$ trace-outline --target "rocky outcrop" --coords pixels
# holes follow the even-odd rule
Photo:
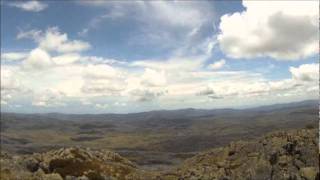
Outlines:
[[[261,180],[312,180],[319,179],[319,166],[318,135],[316,130],[305,130],[272,133],[257,141],[249,142],[244,142],[240,141],[232,143],[228,147],[214,149],[196,156],[188,160],[179,168],[175,171],[173,171],[175,175],[173,177],[185,179],[195,179],[240,180],[244,179]]]
[[[16,156],[11,157],[3,152],[1,160],[1,173],[5,175],[8,179],[25,179],[25,177],[30,177],[30,179],[67,179],[71,180],[102,179],[108,180],[115,179],[125,179],[127,175],[138,170],[135,165],[131,162],[117,154],[109,151],[94,151],[89,149],[73,148],[64,148],[62,149],[40,154],[38,153],[31,156],[16,157]]]
[[[247,142],[243,141],[234,142],[225,147],[210,150],[187,160],[181,165],[175,169],[165,172],[147,172],[139,169],[135,164],[115,153],[108,151],[95,151],[90,149],[74,148],[64,148],[55,151],[27,156],[11,156],[5,153],[1,152],[1,179],[7,179],[14,180],[18,179],[25,180],[29,179],[44,180],[113,180],[117,179],[122,180],[128,179],[135,180],[143,179],[148,180],[156,179],[171,180],[179,179],[192,180],[196,179],[203,180],[251,180],[315,180],[319,179],[319,168],[318,131],[314,129],[305,129],[292,131],[272,133],[256,141]]]

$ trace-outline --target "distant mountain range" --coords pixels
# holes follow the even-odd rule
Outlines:
[[[111,113],[107,114],[75,114],[53,113],[38,113],[30,114],[16,113],[12,113],[2,112],[1,114],[20,116],[24,117],[24,118],[28,117],[41,118],[45,117],[49,119],[70,120],[81,120],[85,119],[90,120],[123,120],[152,119],[156,118],[165,119],[178,119],[176,118],[190,119],[202,117],[208,117],[218,115],[230,114],[247,113],[265,113],[269,111],[283,111],[287,109],[293,108],[306,107],[318,107],[320,103],[316,100],[307,100],[305,101],[270,105],[244,109],[234,109],[230,108],[222,109],[198,109],[192,108],[173,110],[159,110],[143,112],[136,113],[118,114]]]

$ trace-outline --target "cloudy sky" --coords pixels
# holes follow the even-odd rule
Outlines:
[[[317,99],[319,94],[318,29],[318,1],[233,1],[229,2],[215,1],[82,1],[1,1],[1,111],[22,112],[26,113],[37,112],[86,113],[126,113],[162,109],[197,108],[239,108],[312,99]]]

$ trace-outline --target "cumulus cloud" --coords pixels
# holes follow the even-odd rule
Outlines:
[[[59,30],[60,29],[53,27],[55,28],[50,28],[48,29],[43,37],[40,37],[39,42],[39,46],[43,48],[51,51],[55,51],[64,53],[69,52],[76,52],[86,50],[91,47],[90,46],[88,43],[78,40],[69,40],[67,34],[65,33],[62,34]]]
[[[15,77],[14,76],[14,70],[16,69],[8,66],[2,66],[1,69],[1,90],[18,90],[20,88],[20,84],[19,80]]]
[[[42,46],[40,41],[47,36],[41,31],[37,36],[38,47],[34,49],[25,57],[15,63],[5,62],[1,69],[1,103],[8,105],[13,103],[12,99],[21,97],[24,92],[20,89],[31,89],[33,92],[27,100],[33,106],[50,108],[51,107],[68,106],[70,101],[78,100],[80,104],[103,110],[115,108],[130,107],[134,105],[148,106],[154,104],[167,108],[170,104],[176,108],[188,106],[197,107],[203,107],[203,103],[209,102],[229,103],[238,102],[244,98],[253,100],[267,99],[272,102],[272,97],[294,99],[301,97],[306,98],[310,97],[314,98],[318,93],[318,64],[306,64],[288,69],[293,77],[287,79],[275,80],[266,79],[262,74],[245,71],[227,70],[212,71],[207,66],[207,56],[172,56],[166,59],[143,60],[128,62],[96,56],[83,56],[77,51],[66,52],[51,50]],[[214,63],[215,70],[221,68],[226,63],[223,59]],[[71,40],[67,40],[57,44],[68,44]],[[66,33],[58,32],[59,37]]]
[[[22,31],[17,35],[17,39],[30,38],[34,39],[39,45],[39,47],[45,50],[51,51],[55,51],[61,53],[65,53],[78,52],[86,50],[90,48],[90,44],[86,42],[79,40],[69,40],[69,39],[66,33],[61,33],[58,27],[50,27],[44,32],[38,30]]]
[[[49,6],[46,3],[34,0],[30,1],[20,1],[19,3],[19,1],[11,3],[9,3],[9,7],[10,6],[14,7],[19,8],[25,11],[35,12],[39,12],[44,10]]]
[[[9,101],[15,98],[19,98],[23,95],[27,93],[28,93],[28,89],[24,87],[18,75],[19,73],[19,68],[18,68],[14,66],[3,65],[2,63],[1,68],[1,103],[2,105],[6,105],[10,102]]]
[[[124,77],[123,73],[119,70],[109,65],[104,64],[100,64],[98,65],[89,65],[84,68],[83,75],[84,82],[83,86],[81,90],[85,93],[100,95],[118,95],[122,92],[121,91],[125,89],[126,85],[124,82]]]
[[[47,68],[51,66],[60,65],[65,65],[72,64],[79,61],[88,61],[88,59],[92,59],[94,57],[82,57],[79,53],[90,48],[90,44],[86,42],[79,40],[70,40],[67,34],[60,32],[59,28],[55,27],[49,27],[46,31],[38,30],[34,29],[29,31],[20,31],[17,35],[17,39],[32,39],[36,42],[38,47],[34,49],[29,53],[8,52],[2,54],[2,59],[15,60],[22,60],[25,67],[29,69],[35,68],[36,69],[43,69]],[[55,54],[55,56],[51,57],[51,53]]]
[[[32,50],[26,60],[23,62],[25,67],[29,69],[44,69],[49,67],[52,66],[53,63],[49,54],[45,51],[39,48],[35,48],[37,49]]]
[[[319,1],[296,1],[292,2],[286,1],[267,1],[263,2],[257,1],[243,1],[243,6],[247,9],[240,13],[228,14],[221,17],[221,22],[219,26],[221,32],[218,36],[218,40],[220,45],[221,50],[225,52],[229,57],[238,58],[251,58],[267,56],[280,60],[294,60],[304,58],[317,53],[318,49],[318,11]]]
[[[257,98],[261,99],[271,99],[276,100],[275,97],[279,99],[288,98],[293,98],[302,97],[306,99],[311,98],[316,98],[319,92],[318,83],[319,71],[318,64],[303,64],[297,67],[290,67],[289,70],[291,73],[291,78],[276,80],[270,80],[257,76],[250,79],[248,75],[241,78],[238,75],[238,78],[230,78],[235,75],[229,74],[229,78],[225,78],[223,80],[203,83],[197,84],[199,85],[191,88],[192,89],[197,89],[194,94],[198,97],[204,97],[209,99],[224,99],[224,102],[229,102],[234,100],[241,99],[245,98],[257,101]]]
[[[294,79],[298,81],[317,81],[319,78],[319,64],[304,64],[297,67],[290,67],[290,71]]]
[[[209,69],[210,68],[214,70],[217,70],[222,68],[226,63],[227,62],[223,59],[222,59],[218,61],[217,61],[212,64],[209,65]]]

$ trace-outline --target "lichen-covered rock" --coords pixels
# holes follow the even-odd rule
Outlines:
[[[314,167],[305,167],[300,169],[301,176],[307,180],[315,180],[316,176],[317,176],[317,172],[318,170]]]

